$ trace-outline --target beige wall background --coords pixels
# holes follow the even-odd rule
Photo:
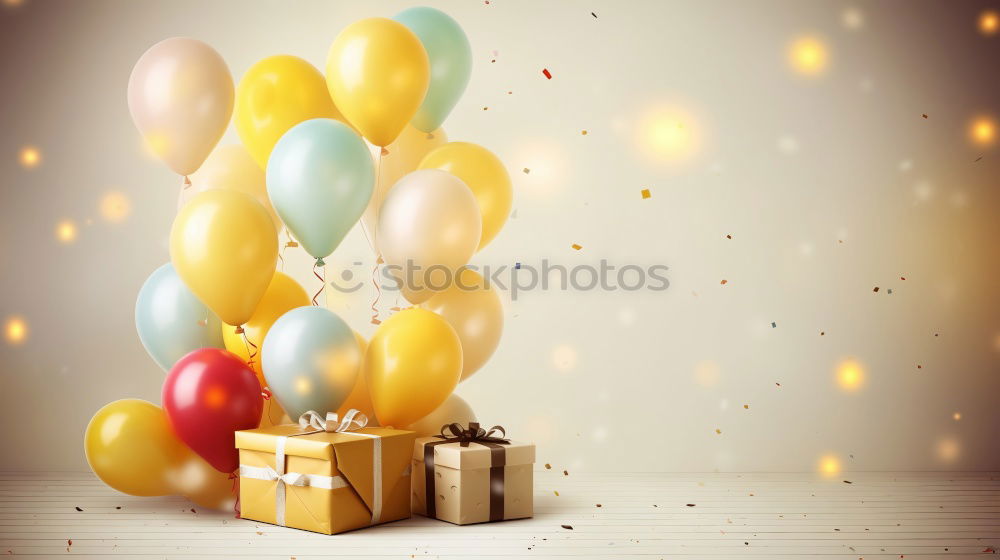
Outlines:
[[[547,2],[470,0],[427,2],[455,16],[471,39],[475,60],[471,86],[445,125],[451,138],[481,143],[507,162],[515,187],[515,213],[500,236],[475,259],[476,264],[558,263],[666,264],[671,285],[666,292],[534,291],[506,301],[506,332],[494,358],[458,390],[486,424],[503,424],[514,438],[537,441],[539,462],[570,470],[689,471],[919,470],[1000,468],[1000,376],[998,151],[969,140],[970,120],[1000,113],[999,36],[983,36],[975,23],[988,2],[878,1]],[[411,2],[166,2],[5,0],[0,10],[2,137],[0,141],[0,317],[28,325],[24,340],[0,344],[0,439],[3,469],[84,469],[83,428],[100,405],[125,396],[158,401],[163,374],[146,355],[132,326],[135,295],[148,274],[169,259],[166,242],[181,181],[144,152],[125,105],[125,90],[130,68],[148,45],[182,34],[208,41],[224,56],[237,80],[254,61],[276,53],[296,54],[322,67],[329,44],[343,26],[364,16],[391,16]],[[819,75],[803,76],[788,61],[789,44],[805,35],[824,45],[828,63]],[[328,303],[367,337],[374,332],[366,310],[374,294],[366,289]],[[373,257],[357,227],[327,269],[365,272]],[[679,160],[650,149],[650,127],[667,126],[691,152]],[[860,363],[865,383],[851,391],[838,384],[837,365],[848,358]],[[286,268],[310,290],[316,288],[304,253],[288,250]],[[25,145],[38,148],[41,164],[27,168],[17,159]],[[57,225],[68,220],[78,229],[72,242],[59,241]]]

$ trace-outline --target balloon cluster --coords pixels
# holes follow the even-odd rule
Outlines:
[[[152,46],[137,62],[127,87],[130,112],[151,151],[185,180],[170,237],[170,261],[152,273],[139,292],[135,312],[137,331],[145,349],[166,374],[160,406],[130,398],[105,405],[91,420],[84,439],[88,461],[96,474],[114,489],[137,495],[181,494],[206,507],[225,507],[233,501],[231,480],[238,463],[233,431],[280,423],[309,410],[342,412],[355,407],[383,425],[430,432],[446,422],[475,420],[471,408],[452,393],[458,383],[476,372],[494,352],[502,332],[503,312],[498,294],[467,265],[471,257],[497,235],[511,209],[511,181],[501,161],[485,148],[466,142],[449,142],[441,125],[467,87],[471,71],[471,45],[457,22],[437,9],[411,8],[391,18],[368,18],[349,25],[332,42],[324,75],[303,59],[282,54],[254,63],[235,88],[225,60],[207,44],[191,38],[171,38]],[[315,259],[314,274],[359,220],[381,263],[435,270],[455,280],[445,284],[432,277],[403,285],[403,294],[413,305],[381,321],[370,343],[333,312],[318,305],[293,278],[277,270],[281,229]],[[242,144],[215,147],[233,119]]]

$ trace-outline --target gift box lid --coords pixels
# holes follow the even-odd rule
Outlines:
[[[434,464],[455,469],[473,469],[488,468],[492,466],[492,452],[489,446],[473,442],[469,443],[467,447],[462,447],[461,443],[456,441],[448,443],[436,443],[433,447]],[[511,441],[507,444],[495,444],[503,447],[506,466],[526,464],[532,464],[535,460],[535,447],[534,443]],[[414,443],[413,460],[420,462],[424,461],[426,444],[443,440],[438,437],[424,437],[416,439]]]
[[[378,427],[357,429],[345,432],[331,432],[319,431],[312,434],[295,424],[289,424],[235,432],[235,444],[238,449],[275,454],[278,437],[286,436],[285,454],[330,461],[358,493],[370,510],[374,501],[373,468],[373,436],[379,436],[381,449],[381,468],[383,484],[398,479],[409,466],[408,451],[415,435],[412,431]]]

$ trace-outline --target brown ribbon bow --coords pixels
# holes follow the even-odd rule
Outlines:
[[[466,429],[458,423],[445,424],[440,431],[440,435],[434,436],[438,441],[426,442],[424,449],[425,489],[426,512],[428,517],[436,517],[436,499],[435,494],[436,486],[434,474],[434,447],[441,444],[452,443],[459,443],[461,447],[468,447],[470,443],[476,443],[490,448],[491,454],[490,481],[490,521],[502,520],[504,516],[504,468],[506,461],[506,453],[503,446],[510,443],[502,426],[496,425],[487,430],[480,427],[479,422],[470,422]],[[494,436],[498,432],[500,436]]]

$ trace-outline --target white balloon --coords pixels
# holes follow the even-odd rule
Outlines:
[[[387,194],[380,210],[376,238],[384,260],[393,275],[403,280],[404,294],[411,303],[419,303],[431,297],[434,292],[446,288],[453,280],[455,272],[468,263],[478,246],[482,228],[482,219],[478,204],[471,190],[457,177],[436,168],[411,172],[397,182]]]

